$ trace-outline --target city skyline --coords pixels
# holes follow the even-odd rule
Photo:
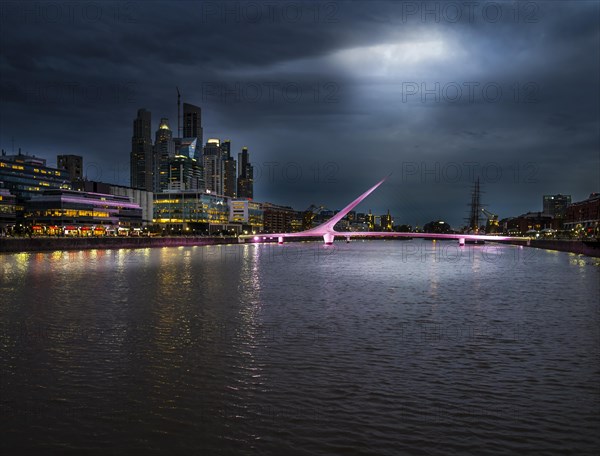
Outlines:
[[[532,2],[517,8],[512,3],[482,4],[470,11],[451,10],[439,2],[417,3],[326,2],[320,5],[296,2],[296,17],[289,3],[273,7],[269,16],[262,2],[255,16],[245,2],[231,2],[229,10],[214,2],[176,2],[166,5],[127,3],[127,8],[108,2],[100,19],[79,12],[50,22],[43,9],[20,10],[18,4],[3,7],[0,40],[14,44],[2,49],[1,70],[0,146],[10,153],[14,147],[51,160],[58,155],[83,155],[87,178],[128,185],[132,119],[141,106],[153,113],[151,132],[153,136],[160,118],[168,118],[172,131],[176,134],[177,88],[185,101],[202,108],[203,138],[228,138],[236,154],[246,144],[252,152],[255,200],[289,205],[300,211],[312,203],[336,209],[351,195],[392,170],[391,182],[360,211],[384,214],[389,208],[397,223],[420,225],[441,218],[458,228],[469,208],[471,177],[480,177],[483,191],[482,200],[492,212],[504,217],[542,210],[541,195],[569,194],[576,202],[599,190],[598,81],[598,33],[598,3]],[[164,25],[153,37],[148,31],[160,20]],[[113,39],[122,43],[117,53],[107,47]],[[187,34],[192,21],[203,25]],[[39,33],[48,38],[28,44]],[[30,34],[16,35],[19,27],[29,30]],[[30,123],[36,124],[35,135],[29,129]]]

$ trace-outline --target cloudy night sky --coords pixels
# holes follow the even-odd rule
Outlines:
[[[390,172],[388,181],[356,209],[380,214],[389,209],[397,223],[419,225],[442,218],[458,228],[466,217],[473,177],[481,178],[484,204],[502,218],[542,209],[542,194],[569,193],[576,202],[600,190],[599,72],[600,50],[600,7],[597,1],[499,2],[383,2],[352,1],[284,2],[60,2],[0,2],[0,146],[8,152],[19,149],[56,163],[56,154],[82,154],[88,179],[128,185],[132,126],[138,107],[151,110],[153,132],[161,117],[167,117],[173,130],[177,129],[177,86],[184,101],[201,106],[205,138],[231,139],[234,154],[247,145],[255,168],[255,199],[292,206],[301,211],[313,203],[337,210]]]

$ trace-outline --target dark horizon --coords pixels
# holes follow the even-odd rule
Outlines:
[[[153,135],[162,116],[177,133],[177,86],[183,102],[201,106],[204,138],[231,139],[233,156],[247,145],[255,171],[254,198],[303,210],[313,203],[336,210],[392,171],[390,179],[356,210],[381,215],[389,209],[397,224],[420,225],[442,218],[458,229],[467,214],[472,177],[481,177],[483,204],[502,218],[542,209],[543,194],[568,194],[577,202],[600,190],[599,72],[600,38],[600,4],[593,2],[482,3],[475,7],[450,9],[444,2],[324,2],[283,2],[279,4],[252,2],[178,2],[107,2],[82,5],[31,3],[28,9],[15,1],[0,4],[0,147],[10,153],[19,149],[54,163],[58,154],[82,155],[87,178],[128,186],[132,123],[139,107],[151,111]]]

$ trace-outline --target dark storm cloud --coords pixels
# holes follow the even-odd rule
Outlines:
[[[471,178],[479,175],[485,187],[484,201],[502,217],[540,209],[543,193],[567,193],[580,200],[599,188],[599,6],[593,2],[189,2],[86,2],[75,6],[70,2],[0,3],[0,145],[11,150],[11,138],[27,151],[54,161],[56,153],[84,154],[89,177],[127,184],[131,123],[139,106],[152,110],[154,129],[160,117],[169,117],[172,129],[176,127],[176,85],[185,100],[202,106],[205,137],[231,138],[235,150],[248,145],[257,170],[256,198],[291,205],[300,210],[315,202],[336,209],[384,175],[393,172],[388,182],[362,206],[381,214],[389,207],[398,222],[417,224],[444,217],[457,227],[465,214]]]

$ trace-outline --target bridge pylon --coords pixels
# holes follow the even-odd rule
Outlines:
[[[332,245],[334,241],[335,236],[331,233],[324,233],[323,236],[324,241],[325,245]]]

